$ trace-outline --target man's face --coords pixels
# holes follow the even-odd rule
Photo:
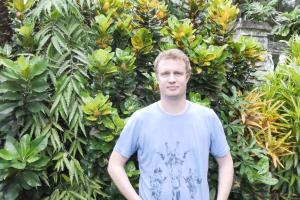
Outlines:
[[[185,96],[187,83],[189,78],[184,61],[177,59],[166,59],[160,61],[157,68],[157,80],[159,85],[161,97],[170,98],[179,98],[183,96]]]

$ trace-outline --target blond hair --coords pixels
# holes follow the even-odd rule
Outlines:
[[[163,60],[172,59],[177,60],[181,60],[185,63],[186,69],[187,74],[190,75],[191,73],[191,67],[189,59],[186,54],[182,51],[178,49],[171,49],[164,51],[159,54],[156,58],[154,62],[154,70],[157,75],[158,66],[160,61]]]

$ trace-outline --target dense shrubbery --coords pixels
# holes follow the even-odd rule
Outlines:
[[[235,163],[235,179],[231,199],[259,199],[299,196],[300,190],[298,155],[299,151],[299,67],[299,38],[295,37],[291,42],[291,59],[269,77],[265,83],[252,92],[255,68],[255,63],[262,60],[263,49],[251,38],[242,37],[234,42],[232,38],[233,25],[239,10],[230,0],[194,1],[182,1],[180,6],[169,1],[147,0],[126,1],[116,0],[54,0],[22,1],[9,4],[10,24],[14,32],[11,43],[0,48],[1,71],[0,76],[0,170],[0,199],[122,199],[111,182],[106,171],[107,161],[116,140],[128,117],[136,110],[153,102],[158,99],[158,89],[153,72],[152,63],[157,54],[162,50],[177,47],[189,54],[192,64],[192,74],[189,86],[188,96],[190,100],[214,108],[222,119]],[[138,172],[133,158],[126,166],[126,170],[134,185],[137,186]],[[216,191],[216,171],[215,164],[212,160],[210,175],[212,199]]]
[[[241,16],[246,20],[258,22],[267,22],[273,27],[272,34],[273,39],[278,40],[283,39],[287,40],[294,34],[300,34],[300,30],[299,26],[300,20],[300,7],[299,2],[290,2],[297,5],[293,9],[284,7],[284,2],[288,4],[288,1],[278,0],[266,0],[260,1],[250,0],[244,1],[242,0],[241,6],[243,11]]]

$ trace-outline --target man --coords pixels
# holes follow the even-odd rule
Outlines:
[[[154,63],[154,68],[160,91],[160,101],[154,103],[134,113],[130,118],[120,136],[109,160],[108,171],[112,179],[122,194],[129,200],[209,200],[209,189],[207,179],[209,152],[216,158],[219,171],[217,200],[226,200],[229,195],[233,178],[233,163],[223,129],[220,121],[215,113],[210,109],[193,103],[186,100],[186,88],[191,72],[191,67],[188,57],[181,51],[177,49],[171,49],[159,54]],[[140,172],[139,189],[139,196],[130,183],[124,169],[125,164],[132,154],[137,151],[138,156],[138,160]]]

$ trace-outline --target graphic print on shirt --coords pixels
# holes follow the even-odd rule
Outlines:
[[[166,177],[162,175],[162,170],[159,168],[155,168],[154,171],[153,176],[150,176],[151,193],[152,196],[154,200],[160,200],[160,198],[162,191],[162,186],[164,182],[166,179]]]
[[[169,169],[169,177],[171,178],[172,192],[172,200],[180,200],[180,190],[181,184],[182,168],[184,161],[185,160],[188,153],[188,151],[184,152],[181,156],[179,152],[178,153],[180,142],[178,141],[176,142],[176,146],[174,149],[170,150],[167,141],[165,144],[166,150],[166,154],[159,153],[161,157],[161,158],[164,162],[165,166]]]
[[[157,152],[164,164],[167,171],[164,171],[160,168],[156,168],[154,171],[153,176],[150,176],[150,181],[152,196],[153,200],[160,200],[163,186],[164,182],[168,181],[171,185],[172,193],[172,200],[181,200],[181,192],[180,190],[184,183],[190,194],[191,199],[195,199],[197,192],[197,188],[198,188],[197,184],[201,184],[202,180],[194,174],[191,168],[186,176],[182,174],[182,169],[185,161],[189,153],[189,150],[180,153],[180,143],[181,142],[177,141],[174,149],[169,149],[169,145],[166,141],[165,146],[166,150],[165,153]],[[168,178],[162,174],[168,173]]]
[[[199,185],[202,183],[202,179],[198,177],[194,174],[197,174],[191,170],[193,169],[189,168],[189,173],[187,177],[184,177],[185,182],[187,185],[187,187],[190,193],[190,197],[191,199],[195,199],[196,198],[197,188],[201,188],[197,186],[197,184]]]

